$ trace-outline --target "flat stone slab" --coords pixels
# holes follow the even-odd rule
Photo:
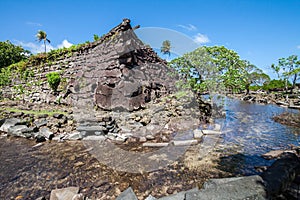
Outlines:
[[[196,139],[201,139],[203,135],[202,131],[198,129],[195,129],[193,132],[193,137]]]
[[[198,140],[181,140],[183,141],[180,140],[178,141],[173,141],[174,146],[186,146],[198,144]]]
[[[251,200],[266,200],[267,198],[263,180],[259,175],[255,175],[253,176],[244,177],[229,179],[231,178],[217,180],[217,179],[210,180],[210,183],[206,184],[205,188],[195,192],[187,192],[185,198],[187,200],[208,200],[206,199],[215,200],[220,200],[218,199],[227,200],[242,200],[246,199]]]
[[[222,133],[220,131],[212,130],[202,130],[202,133],[205,135],[218,135]]]
[[[137,196],[136,196],[131,187],[128,188],[119,195],[116,199],[117,200],[138,200]]]
[[[169,145],[169,143],[154,143],[146,142],[145,144],[144,142],[142,146],[145,147],[164,147]]]
[[[282,154],[287,153],[295,153],[295,151],[291,150],[275,150],[271,151],[262,155],[263,158],[268,159],[272,159],[279,158]]]
[[[65,188],[52,190],[50,196],[50,200],[72,200],[74,196],[76,196],[77,195],[79,191],[79,187],[69,187]]]

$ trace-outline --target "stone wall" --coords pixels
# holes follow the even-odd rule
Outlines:
[[[25,88],[26,92],[20,95],[16,93],[12,85],[4,89],[4,97],[15,98],[17,97],[26,101],[41,103],[61,103],[69,105],[72,104],[78,106],[89,105],[91,108],[96,106],[102,109],[108,110],[117,109],[123,109],[131,111],[141,108],[148,102],[173,91],[176,79],[170,75],[174,72],[166,66],[166,62],[158,57],[156,53],[149,47],[144,45],[142,41],[138,39],[133,30],[128,19],[124,19],[124,21],[110,31],[99,40],[81,47],[74,53],[61,55],[53,62],[30,67],[36,76],[31,80],[25,83],[14,82],[14,86],[20,84]],[[61,72],[62,80],[59,93],[54,94],[49,87],[45,75],[53,71]]]

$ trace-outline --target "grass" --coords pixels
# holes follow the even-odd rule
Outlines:
[[[7,110],[5,111],[16,112],[23,112],[25,114],[32,114],[37,115],[46,114],[50,116],[53,116],[53,114],[57,114],[57,113],[59,114],[68,115],[68,113],[62,111],[56,110],[24,110],[16,108],[0,108],[0,111],[4,111]]]

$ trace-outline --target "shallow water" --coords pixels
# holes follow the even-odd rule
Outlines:
[[[224,108],[226,111],[226,119],[218,122],[223,124],[223,137],[219,145],[220,150],[229,156],[224,157],[224,163],[229,162],[236,163],[235,167],[232,168],[235,174],[248,175],[257,173],[254,168],[255,166],[270,165],[273,161],[268,161],[262,158],[261,155],[272,150],[285,149],[289,149],[291,144],[300,146],[300,128],[295,128],[280,124],[272,120],[272,117],[284,112],[291,112],[295,113],[299,111],[272,105],[262,105],[244,102],[233,99],[226,98],[224,104]]]
[[[195,171],[187,169],[180,159],[167,167],[159,168],[155,171],[147,173],[130,173],[117,171],[105,165],[91,155],[86,145],[79,141],[59,143],[55,142],[45,142],[42,146],[33,148],[35,142],[20,138],[11,138],[1,137],[0,142],[0,199],[15,199],[18,195],[24,199],[33,199],[44,196],[48,199],[52,189],[73,186],[79,186],[81,192],[93,199],[113,199],[122,191],[131,186],[137,194],[140,200],[151,194],[156,198],[198,186],[209,178],[225,176],[217,171]],[[300,137],[300,129],[290,127],[274,122],[271,117],[286,111],[295,112],[296,111],[271,105],[265,105],[251,104],[231,99],[225,99],[224,106],[226,113],[226,119],[217,119],[216,122],[222,125],[222,137],[218,140],[205,140],[206,144],[214,144],[207,150],[213,150],[221,153],[222,157],[217,167],[224,171],[239,175],[257,174],[254,168],[256,166],[269,165],[273,162],[262,159],[260,155],[271,150],[289,148],[290,144],[299,145]]]

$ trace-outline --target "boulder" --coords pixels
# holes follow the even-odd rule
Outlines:
[[[34,128],[29,128],[25,125],[17,125],[9,127],[7,132],[9,136],[10,135],[20,137],[24,137],[28,138],[32,137],[34,132]]]
[[[282,155],[280,159],[276,160],[265,172],[261,175],[266,184],[266,188],[268,193],[269,198],[273,198],[284,192],[293,181],[295,179],[296,175],[300,173],[300,160],[298,156],[294,154],[290,153],[285,153],[285,155]]]
[[[8,118],[10,119],[5,119],[4,121],[2,120],[1,124],[2,122],[2,124],[0,128],[0,131],[7,132],[8,132],[8,129],[13,126],[17,125],[21,123],[21,120],[17,118]]]
[[[54,133],[49,129],[45,127],[41,128],[40,128],[39,132],[41,133],[39,134],[50,140],[54,137]]]

